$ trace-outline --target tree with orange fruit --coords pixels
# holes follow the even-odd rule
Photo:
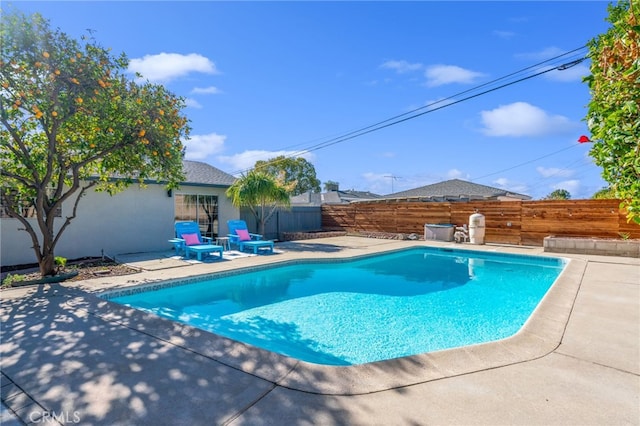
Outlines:
[[[628,219],[640,224],[640,6],[637,1],[621,0],[615,5],[608,5],[609,15],[607,19],[612,25],[606,33],[599,35],[589,42],[591,65],[591,75],[584,79],[591,91],[591,98],[585,118],[594,142],[590,154],[596,164],[602,168],[602,177],[608,182],[612,193],[621,200],[628,213]]]
[[[136,181],[143,185],[146,180],[166,182],[167,188],[176,188],[184,178],[182,167],[183,147],[182,142],[189,134],[188,120],[181,113],[185,101],[166,90],[163,86],[133,81],[126,77],[128,61],[124,54],[114,57],[91,38],[74,40],[59,30],[52,30],[48,21],[38,14],[27,16],[18,13],[2,14],[0,36],[1,55],[0,66],[0,197],[4,214],[19,220],[31,239],[42,276],[56,275],[54,249],[62,234],[76,216],[79,202],[88,190],[107,191],[111,196]]]

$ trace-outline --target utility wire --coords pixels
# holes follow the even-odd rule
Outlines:
[[[330,139],[327,141],[311,147],[320,146],[333,141],[336,139],[341,139],[398,119],[425,109],[430,108],[436,105],[482,88],[496,83],[522,73],[529,70],[535,69],[566,56],[570,55],[582,50],[586,49],[586,45],[541,62],[512,73],[506,75],[475,87],[458,93],[423,106],[406,112],[357,130],[352,131],[338,137]],[[546,72],[552,71],[556,69],[567,69],[587,59],[583,57],[562,65],[545,69],[545,71],[528,77],[531,78]],[[469,97],[456,102],[444,105],[428,112],[434,111],[471,98]],[[521,79],[510,84],[512,84],[525,80]],[[496,90],[506,86],[506,84],[495,89]],[[477,95],[488,93],[488,91]]]
[[[498,174],[515,169],[516,168],[533,163],[542,159],[550,157],[557,154],[574,148],[578,146],[577,144],[575,145],[571,145],[562,149],[528,161],[518,164],[514,166],[484,175],[476,178],[471,179],[469,180],[474,181],[482,179]]]
[[[571,162],[561,169],[559,169],[555,172],[545,176],[543,176],[523,183],[529,187],[535,187],[547,182],[550,179],[555,179],[563,176],[561,174],[568,171],[575,172],[566,178],[575,179],[581,178],[587,174],[587,169],[592,167],[594,165],[584,158],[579,158]],[[570,168],[576,166],[573,170]]]
[[[433,102],[387,119],[357,130],[352,131],[338,137],[330,139],[326,142],[320,143],[319,145],[330,142],[336,139],[340,139],[383,124],[432,107],[436,105],[466,94],[507,79],[516,75],[521,74],[529,70],[535,69],[551,62],[585,49],[586,46],[581,47],[554,57],[501,77],[450,96]],[[582,57],[571,62],[555,67],[547,68],[545,72],[552,71],[556,69],[563,70],[576,65],[587,58]],[[436,108],[440,109],[445,106],[452,105],[453,103]],[[497,89],[506,86],[501,86],[495,89]],[[530,77],[538,75],[537,74]],[[518,80],[518,82],[523,80]]]
[[[533,65],[483,84],[429,104],[361,128],[316,144],[290,154],[284,158],[292,158],[356,138],[379,130],[417,118],[424,115],[486,94],[533,78],[557,70],[565,70],[577,65],[587,59],[586,55],[559,65],[549,65],[557,60],[586,49],[586,45],[578,48]],[[533,69],[538,69],[543,66],[549,67],[537,72],[497,86],[436,107],[434,106],[499,82]],[[253,169],[249,168],[231,173],[236,174],[244,173]],[[549,156],[565,150],[565,149],[547,155]],[[276,164],[278,160],[266,164]],[[475,179],[480,179],[491,175],[487,175]],[[497,174],[503,171],[491,174]]]
[[[339,143],[376,131],[395,125],[450,106],[472,99],[517,83],[518,83],[558,69],[555,67],[519,79],[463,98],[410,116],[402,118],[405,114],[399,116],[394,120],[390,119],[354,132],[324,143],[313,146],[299,153],[309,152],[324,148]],[[578,62],[574,61],[572,66],[577,64],[586,58]]]

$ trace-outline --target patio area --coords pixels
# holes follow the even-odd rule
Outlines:
[[[3,425],[25,423],[103,425],[283,425],[433,425],[565,425],[640,424],[640,258],[545,254],[542,247],[455,244],[432,241],[397,241],[344,236],[275,244],[274,254],[226,256],[224,260],[185,262],[172,256],[173,252],[115,256],[118,260],[141,270],[137,274],[77,282],[2,290],[1,299],[2,338],[0,344],[2,379]],[[95,296],[102,291],[168,280],[308,258],[344,258],[399,249],[418,245],[564,257],[573,260],[520,333],[502,341],[358,366],[331,367],[297,361],[111,303]]]

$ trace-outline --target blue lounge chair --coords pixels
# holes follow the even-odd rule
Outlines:
[[[223,246],[212,244],[212,238],[202,236],[200,231],[199,226],[196,222],[175,222],[175,228],[176,238],[169,240],[170,243],[173,243],[177,253],[184,249],[186,259],[189,259],[192,252],[196,254],[198,260],[202,261],[202,255],[207,255],[215,252],[219,253],[220,260],[223,256]]]
[[[253,253],[258,254],[259,249],[268,249],[269,253],[273,253],[274,243],[273,241],[263,240],[263,236],[259,234],[250,233],[247,228],[247,223],[243,220],[230,220],[227,222],[230,234],[228,236],[231,244],[237,244],[240,251],[243,251],[248,248],[252,249]]]

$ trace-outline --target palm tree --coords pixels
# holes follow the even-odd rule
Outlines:
[[[259,224],[260,228],[259,233],[264,234],[265,225],[279,206],[289,207],[290,203],[289,194],[289,190],[284,184],[280,182],[273,176],[263,172],[252,170],[235,181],[228,189],[226,193],[235,207],[248,207],[251,211]]]

